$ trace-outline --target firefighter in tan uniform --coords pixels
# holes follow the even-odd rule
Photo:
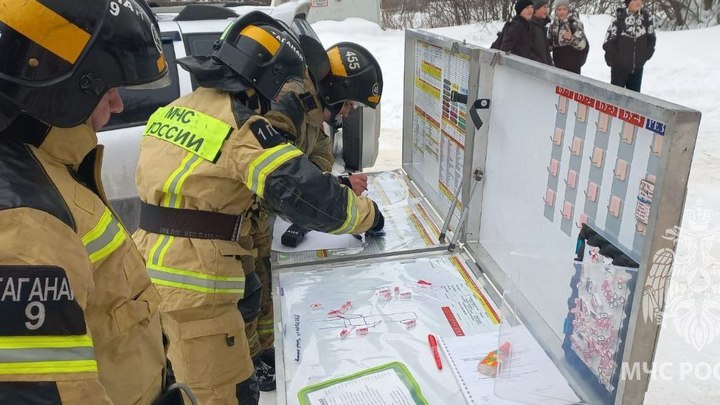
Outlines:
[[[0,314],[0,403],[45,404],[152,404],[161,394],[165,361],[159,313],[160,297],[147,274],[142,257],[108,205],[99,179],[103,148],[97,144],[96,131],[108,122],[110,115],[124,109],[116,86],[146,84],[162,79],[168,71],[160,45],[156,23],[146,3],[127,0],[117,9],[107,0],[86,0],[69,3],[65,0],[26,1],[0,0],[0,132]]]
[[[376,205],[369,199],[356,197],[352,191],[318,169],[296,148],[287,142],[287,137],[298,133],[305,112],[300,98],[291,93],[276,99],[283,83],[303,76],[305,65],[299,46],[276,21],[261,13],[250,13],[230,25],[216,45],[212,55],[184,58],[178,62],[193,74],[200,88],[152,114],[145,129],[136,178],[142,204],[140,224],[134,238],[147,260],[147,269],[162,298],[161,311],[164,330],[169,340],[168,356],[178,381],[189,384],[201,404],[234,404],[257,403],[258,395],[243,322],[237,302],[261,291],[254,269],[257,252],[251,236],[253,206],[258,198],[292,220],[309,228],[332,233],[354,233],[382,229],[384,220]]]
[[[308,61],[308,70],[302,82],[290,83],[283,87],[283,92],[293,92],[300,95],[306,108],[304,124],[293,143],[306,154],[309,160],[323,172],[331,172],[334,161],[331,139],[322,128],[325,121],[332,129],[337,121],[348,116],[350,110],[361,104],[375,109],[380,101],[383,83],[381,68],[370,52],[358,44],[347,42],[338,43],[325,50],[315,41],[300,34],[301,44]],[[246,332],[251,345],[251,355],[256,359],[256,375],[261,392],[275,390],[274,332],[270,260],[271,232],[267,211],[261,209],[253,219],[254,223],[253,236],[258,253],[256,271],[263,285],[260,316],[246,325]],[[340,182],[350,188],[359,196],[367,189],[367,176],[363,174],[338,177]],[[322,78],[316,81],[314,77]]]

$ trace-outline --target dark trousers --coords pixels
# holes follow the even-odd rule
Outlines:
[[[555,66],[561,69],[571,72],[579,74],[581,74],[581,66],[561,66],[556,63]]]
[[[258,405],[259,403],[260,393],[258,384],[254,373],[250,378],[236,385],[236,396],[238,399],[238,405]]]
[[[611,71],[611,84],[626,88],[637,92],[641,91],[642,78],[643,74],[643,67],[633,72],[629,70],[612,68]]]

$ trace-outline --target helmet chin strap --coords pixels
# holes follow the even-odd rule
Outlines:
[[[342,102],[331,105],[327,105],[323,108],[327,108],[331,113],[331,118],[334,123],[336,123],[338,114],[339,114],[343,107],[343,103]]]
[[[264,115],[271,110],[271,100],[259,93],[257,95],[260,108],[260,115]]]
[[[13,141],[30,144],[36,147],[40,147],[51,128],[51,126],[27,114],[21,113],[12,118],[14,119],[6,124],[1,120],[4,120],[4,116],[0,116],[0,141]]]
[[[261,94],[251,89],[238,93],[234,96],[246,107],[251,110],[256,111],[259,109],[260,115],[264,115],[271,110],[271,100],[265,97]]]

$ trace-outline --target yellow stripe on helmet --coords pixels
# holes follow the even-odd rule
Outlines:
[[[12,0],[0,0],[0,21],[42,47],[73,65],[91,38],[90,34],[36,0],[26,0],[22,1]]]
[[[333,75],[343,77],[347,77],[348,75],[342,60],[339,47],[335,47],[327,51],[330,62],[331,71]]]
[[[279,48],[280,48],[281,44],[275,37],[263,29],[253,25],[249,25],[240,32],[240,35],[246,36],[254,40],[262,45],[271,55],[275,55]]]

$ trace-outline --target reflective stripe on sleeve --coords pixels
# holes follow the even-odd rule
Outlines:
[[[270,320],[259,320],[258,322],[258,326],[257,330],[259,335],[265,335],[272,334],[274,331],[273,319],[268,319]]]
[[[249,335],[245,335],[248,341],[248,345],[251,349],[252,351],[252,347],[261,344],[259,343],[260,341],[259,334],[260,333],[256,332]]]
[[[263,198],[267,176],[284,163],[295,157],[303,155],[301,151],[291,144],[282,144],[265,150],[263,153],[250,163],[248,175],[247,187],[261,198]]]
[[[330,232],[332,234],[344,234],[351,233],[355,229],[358,224],[359,218],[356,202],[356,197],[353,192],[352,189],[345,187],[347,196],[346,217],[345,222],[338,228]]]
[[[215,293],[244,294],[245,281],[245,277],[232,277],[214,276],[207,274],[157,265],[149,263],[147,269],[152,282],[157,285],[171,287],[207,293]]]
[[[88,335],[82,336],[20,336],[0,337],[0,375],[19,374],[48,374],[97,372],[97,364],[95,358],[92,340]]]
[[[94,264],[106,258],[121,246],[126,239],[126,235],[123,227],[114,217],[108,208],[106,208],[101,218],[94,228],[84,235],[81,239],[85,247],[91,261]]]

